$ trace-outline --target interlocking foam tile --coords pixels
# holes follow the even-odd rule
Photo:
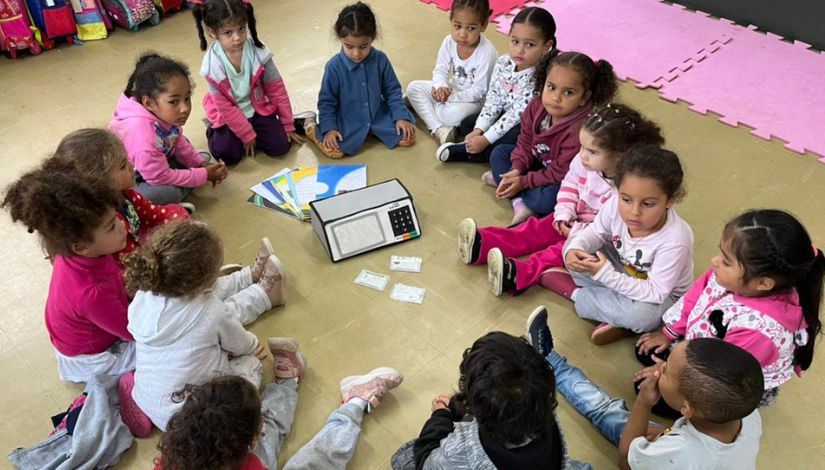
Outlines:
[[[656,81],[672,70],[690,68],[690,64],[685,65],[685,60],[698,58],[710,54],[712,44],[732,35],[734,31],[744,29],[728,21],[711,19],[704,14],[691,12],[678,5],[668,5],[655,0],[543,0],[529,5],[539,5],[554,14],[558,26],[557,39],[561,50],[580,50],[595,58],[604,58],[610,61],[620,79],[632,78],[641,88],[658,85]],[[512,16],[500,16],[497,21],[499,31],[505,35],[509,33]]]
[[[490,0],[490,6],[493,11],[491,16],[491,20],[502,14],[509,12],[514,9],[523,7],[529,0]],[[449,11],[453,2],[450,0],[419,0],[422,2],[428,4],[435,4],[440,10]]]
[[[758,33],[750,28],[736,31],[730,40],[704,59],[694,63],[688,72],[679,74],[675,80],[660,82],[662,97],[672,101],[679,99],[690,103],[693,110],[704,114],[709,110],[724,116],[719,120],[734,127],[741,123],[753,128],[752,134],[765,139],[776,137],[786,142],[785,148],[801,153],[807,150],[820,155],[825,164],[825,139],[822,135],[825,121],[825,89],[823,79],[825,75],[825,55],[809,50],[809,45],[798,42],[792,44],[782,41],[778,35]]]

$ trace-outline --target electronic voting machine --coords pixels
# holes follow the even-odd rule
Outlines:
[[[333,262],[337,262],[350,257],[384,247],[420,237],[421,231],[411,195],[398,179],[394,179],[360,189],[311,202],[311,222],[316,233]]]

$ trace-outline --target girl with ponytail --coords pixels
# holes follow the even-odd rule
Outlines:
[[[206,51],[200,72],[208,84],[208,93],[204,96],[203,105],[210,124],[206,132],[210,153],[230,166],[247,156],[254,156],[258,149],[271,156],[281,156],[289,150],[291,142],[300,143],[305,141],[296,131],[296,127],[302,130],[302,121],[296,126],[288,94],[283,80],[273,61],[272,53],[258,38],[253,6],[247,0],[202,0],[194,4],[193,13],[197,26],[201,50]],[[207,48],[206,34],[215,41]]]
[[[765,390],[763,405],[771,402],[775,397],[779,387],[793,376],[809,368],[813,360],[815,342],[821,330],[820,307],[825,269],[825,259],[821,250],[812,245],[810,237],[803,225],[792,215],[781,209],[748,210],[729,222],[722,233],[719,253],[711,259],[711,267],[676,304],[664,314],[664,329],[643,335],[637,344],[637,354],[644,363],[651,354],[664,355],[675,341],[704,337],[716,337],[741,347],[751,353],[762,366]]]

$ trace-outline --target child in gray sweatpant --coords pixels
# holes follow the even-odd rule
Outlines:
[[[306,366],[306,360],[299,351],[297,341],[290,338],[269,338],[268,344],[275,363],[275,379],[264,388],[261,396],[249,381],[235,376],[221,376],[201,385],[188,385],[175,398],[186,401],[181,410],[172,417],[159,445],[162,455],[156,462],[155,469],[174,468],[178,470],[208,468],[229,468],[234,470],[277,469],[278,454],[291,429],[298,400],[298,386]],[[363,415],[379,405],[384,395],[403,381],[403,376],[392,368],[382,367],[363,375],[345,377],[340,384],[343,404],[331,413],[324,427],[286,462],[284,469],[345,469],[352,457],[360,434]]]

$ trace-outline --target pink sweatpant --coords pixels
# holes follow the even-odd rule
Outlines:
[[[553,226],[554,220],[554,213],[541,218],[532,217],[520,225],[511,228],[499,227],[489,227],[479,228],[481,239],[480,253],[476,264],[485,264],[487,260],[487,254],[493,248],[499,248],[506,258],[513,258],[516,264],[517,279],[516,284],[517,289],[525,289],[536,283],[544,271],[552,267],[564,267],[562,252],[566,238],[557,232]],[[526,260],[519,260],[514,258],[530,254]]]

